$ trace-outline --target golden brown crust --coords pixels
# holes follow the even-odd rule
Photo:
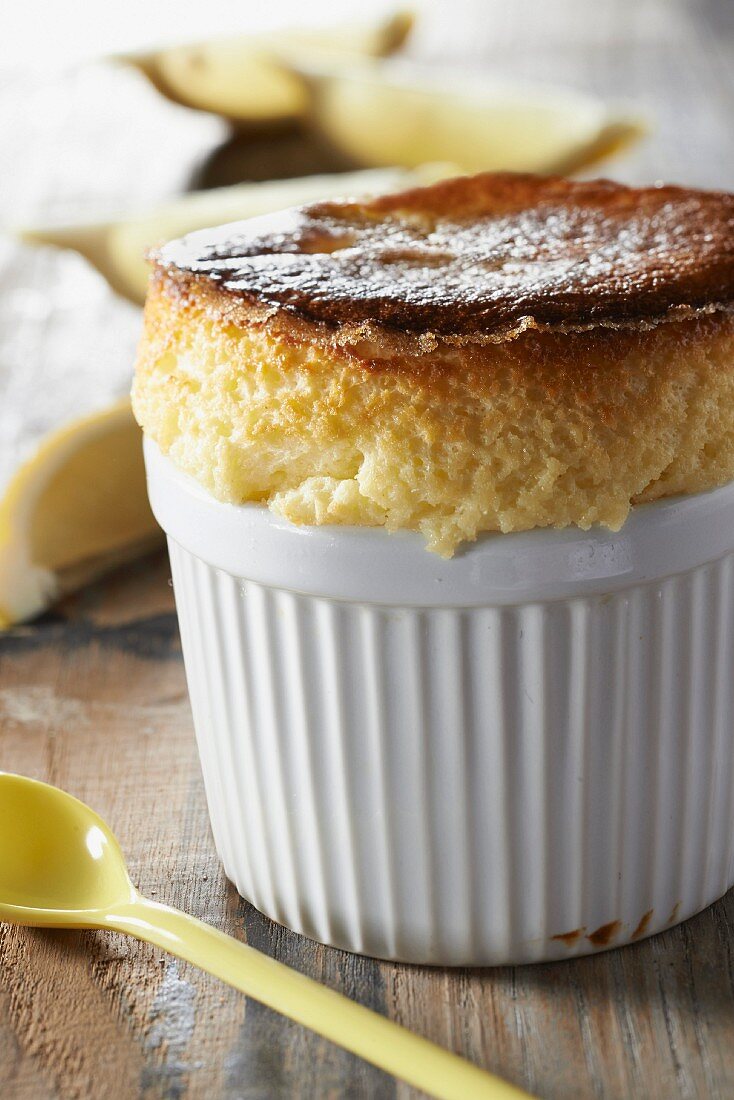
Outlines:
[[[461,345],[504,341],[530,329],[565,332],[610,328],[639,328],[734,309],[734,195],[670,187],[634,189],[607,181],[581,182],[512,174],[484,174],[361,202],[328,202],[194,234],[165,246],[155,257],[158,278],[169,294],[205,301],[211,314],[241,325],[264,320],[298,336],[306,325],[322,338],[337,336],[344,346],[363,344],[362,358],[385,359],[417,342],[426,350],[442,343]]]

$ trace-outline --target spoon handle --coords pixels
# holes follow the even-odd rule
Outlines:
[[[404,1081],[441,1100],[513,1100],[529,1095],[484,1070],[249,946],[180,911],[140,897],[108,914],[104,925],[153,944],[201,968],[249,996],[310,1029]]]

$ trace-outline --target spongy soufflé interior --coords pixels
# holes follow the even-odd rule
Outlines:
[[[482,531],[517,531],[538,526],[622,526],[632,503],[714,487],[734,477],[734,319],[722,314],[667,323],[645,330],[562,333],[528,331],[510,341],[458,347],[440,344],[420,355],[396,352],[384,360],[367,360],[330,337],[315,339],[266,324],[241,325],[213,312],[194,290],[180,296],[158,279],[149,296],[134,390],[134,410],[147,435],[216,497],[229,502],[260,501],[295,523],[381,525],[423,531],[430,548],[446,556]]]

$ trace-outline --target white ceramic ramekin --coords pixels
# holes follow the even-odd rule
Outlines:
[[[146,459],[152,508],[168,536],[186,668],[214,835],[227,874],[243,895],[273,919],[318,940],[367,955],[431,964],[493,964],[562,958],[622,944],[682,921],[722,895],[734,881],[734,487],[635,508],[621,532],[568,530],[485,536],[448,562],[426,551],[421,537],[367,528],[295,528],[258,505],[232,506],[217,502],[147,442]]]

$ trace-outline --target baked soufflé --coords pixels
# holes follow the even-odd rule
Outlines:
[[[483,174],[370,200],[326,202],[196,233],[164,246],[155,254],[133,395],[135,413],[148,438],[221,501],[258,501],[297,524],[352,524],[421,531],[430,549],[447,556],[482,532],[599,524],[618,530],[634,504],[717,487],[734,477],[734,195],[665,186],[636,190],[606,181],[582,182],[508,174]]]

